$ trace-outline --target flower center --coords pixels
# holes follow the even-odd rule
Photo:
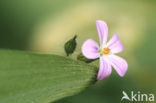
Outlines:
[[[110,53],[110,49],[107,47],[105,47],[102,51],[103,54],[109,54]]]

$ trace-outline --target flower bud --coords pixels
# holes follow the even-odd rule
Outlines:
[[[94,61],[93,59],[87,59],[86,56],[85,58],[81,52],[77,57],[77,60],[84,61],[82,62],[90,63]]]
[[[64,48],[65,51],[67,55],[68,56],[74,52],[76,48],[77,44],[76,41],[77,35],[74,36],[74,37],[65,43]]]

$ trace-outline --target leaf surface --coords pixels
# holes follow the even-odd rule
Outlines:
[[[70,96],[78,93],[90,85],[93,84],[96,80],[97,69],[82,62],[77,61],[64,57],[55,55],[41,54],[37,54],[29,52],[19,51],[4,50],[0,50],[0,103],[49,103],[67,96]]]

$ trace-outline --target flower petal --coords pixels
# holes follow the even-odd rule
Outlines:
[[[108,47],[110,48],[112,53],[118,53],[123,51],[123,46],[119,39],[118,35],[116,34],[114,34],[112,38],[111,38],[107,44]]]
[[[95,59],[99,57],[100,56],[98,52],[99,47],[97,43],[93,40],[91,39],[89,39],[85,41],[82,46],[82,53],[86,58],[91,59]]]
[[[108,55],[107,57],[108,59],[111,63],[114,68],[121,77],[123,77],[125,74],[128,68],[128,64],[127,64],[126,60],[125,60],[122,58],[118,56],[114,55]]]
[[[106,43],[108,34],[108,29],[107,24],[103,21],[98,21],[100,20],[96,21],[96,24],[99,37],[101,45],[105,43]]]
[[[111,64],[103,58],[101,56],[100,58],[100,66],[97,78],[99,80],[101,80],[107,77],[111,74],[112,70],[111,68]]]

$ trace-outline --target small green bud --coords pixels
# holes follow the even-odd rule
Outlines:
[[[81,52],[77,57],[77,60],[83,61],[87,63],[90,63],[94,61],[95,60],[97,59],[92,60],[94,59],[87,59],[86,56],[85,58]]]
[[[65,43],[64,48],[65,51],[67,55],[68,56],[74,52],[76,48],[77,44],[76,41],[77,35],[74,36],[74,37]]]

